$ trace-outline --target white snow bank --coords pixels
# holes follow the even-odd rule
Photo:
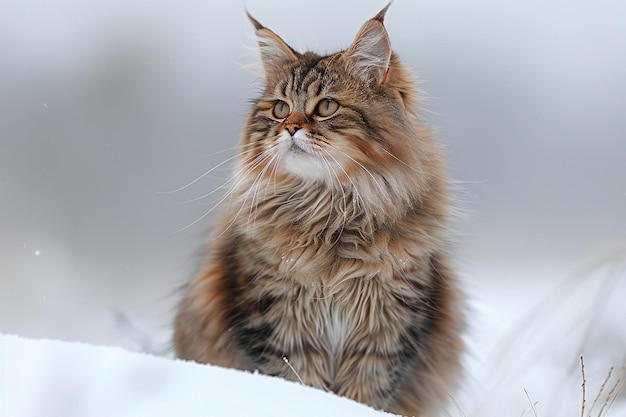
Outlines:
[[[617,367],[591,416],[597,417],[610,389],[626,377],[619,369],[626,359],[626,263],[602,260],[570,273],[567,268],[499,265],[469,271],[465,279],[472,302],[469,315],[468,354],[465,360],[467,378],[460,392],[454,393],[448,416],[489,417],[534,416],[533,403],[538,417],[560,417],[580,415],[582,397],[580,355],[585,356],[587,411],[598,393],[610,367]],[[0,335],[0,417],[198,416],[233,417],[381,416],[389,415],[337,396],[277,378],[125,351],[119,348],[46,340],[35,340]],[[615,390],[616,400],[606,417],[626,417],[626,392],[618,397]]]
[[[81,343],[25,339],[14,336],[0,335],[0,416],[5,417],[113,417],[208,416],[224,417],[235,416],[284,417],[305,416],[378,417],[388,415],[345,398],[280,379],[217,367],[129,352],[113,347],[101,347]]]

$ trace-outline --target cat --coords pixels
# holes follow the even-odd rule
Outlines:
[[[253,103],[241,137],[232,188],[200,274],[187,286],[175,319],[173,341],[178,358],[278,376],[342,395],[380,409],[404,415],[423,416],[438,413],[458,380],[464,319],[461,294],[448,259],[447,248],[450,211],[449,187],[439,146],[431,130],[420,121],[416,110],[414,82],[393,51],[383,21],[389,5],[364,24],[347,50],[326,56],[297,51],[247,13],[256,30],[266,85],[261,97]]]

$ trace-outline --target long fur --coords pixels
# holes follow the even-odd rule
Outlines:
[[[266,90],[251,108],[242,134],[233,187],[201,273],[188,286],[176,317],[174,341],[178,357],[294,379],[298,379],[284,357],[306,384],[343,395],[379,408],[405,415],[429,415],[439,409],[454,386],[458,372],[463,321],[458,290],[446,254],[449,215],[448,186],[438,145],[430,130],[419,122],[415,110],[413,80],[391,50],[383,21],[386,9],[364,24],[349,49],[327,56],[296,52],[279,37],[254,19],[266,76]],[[316,111],[318,104],[327,98],[340,104],[336,113],[322,118]],[[278,102],[289,105],[289,116],[279,120],[273,110]]]

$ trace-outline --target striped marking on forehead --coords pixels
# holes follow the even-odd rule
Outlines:
[[[318,80],[322,77],[324,72],[322,63],[320,64],[323,58],[318,56],[306,59],[292,70],[292,77],[293,93],[298,94],[302,93],[304,91],[308,91],[309,86],[314,82]]]
[[[323,90],[334,77],[327,72],[327,61],[329,57],[321,57],[314,55],[306,57],[290,70],[288,77],[276,86],[275,93],[288,97],[296,103],[307,98],[306,96],[319,96]]]

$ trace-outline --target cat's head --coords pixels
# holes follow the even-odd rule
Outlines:
[[[350,46],[346,50],[327,56],[297,52],[277,35],[249,16],[255,27],[265,76],[265,88],[262,96],[254,103],[247,120],[242,139],[242,168],[247,174],[263,176],[270,181],[287,180],[306,186],[316,183],[343,191],[351,190],[372,203],[383,205],[397,199],[411,201],[417,198],[428,180],[427,176],[437,176],[440,170],[440,159],[429,130],[419,124],[413,107],[414,83],[391,49],[389,38],[383,22],[388,6],[361,27]]]

